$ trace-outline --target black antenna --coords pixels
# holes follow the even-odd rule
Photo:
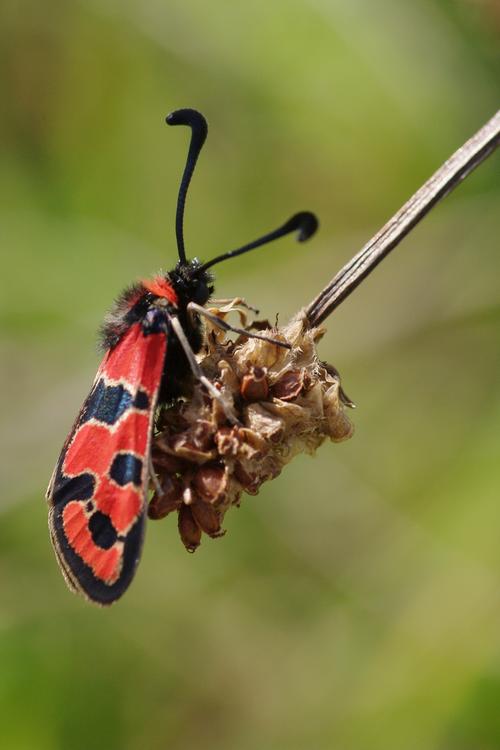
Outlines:
[[[179,259],[182,265],[187,262],[184,245],[183,227],[184,209],[187,192],[196,163],[199,155],[207,136],[208,128],[207,121],[201,113],[193,109],[187,108],[177,110],[169,114],[166,118],[167,125],[186,125],[190,127],[192,131],[191,140],[185,167],[179,190],[176,214],[176,235]]]
[[[287,222],[277,229],[250,243],[239,248],[225,253],[216,257],[210,261],[202,265],[200,270],[205,270],[222,261],[242,254],[280,238],[294,231],[298,231],[298,241],[303,242],[310,238],[316,231],[319,225],[318,220],[314,214],[310,212],[300,212],[291,217]]]

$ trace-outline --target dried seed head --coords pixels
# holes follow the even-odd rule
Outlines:
[[[178,513],[181,539],[189,551],[194,551],[200,543],[202,532],[213,537],[222,535],[221,524],[228,507],[239,504],[242,493],[257,494],[263,483],[278,476],[286,464],[296,455],[303,452],[313,454],[326,438],[337,442],[352,436],[353,428],[345,413],[345,405],[353,405],[341,389],[339,373],[317,357],[316,344],[323,334],[322,328],[308,328],[304,316],[299,315],[282,329],[268,328],[263,334],[290,344],[289,350],[267,341],[241,337],[234,342],[207,323],[203,352],[198,359],[204,373],[217,388],[238,419],[237,426],[228,423],[225,409],[197,381],[188,400],[178,402],[160,413],[157,425],[159,433],[154,439],[152,461],[165,497],[156,492],[151,502],[149,516],[158,519],[175,509]],[[212,311],[222,318],[239,307],[226,305]]]

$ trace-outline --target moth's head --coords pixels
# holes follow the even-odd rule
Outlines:
[[[179,262],[173,271],[169,272],[169,278],[173,285],[179,298],[186,302],[192,301],[200,305],[205,305],[214,291],[213,280],[213,275],[207,270],[203,266],[197,257],[184,263]]]

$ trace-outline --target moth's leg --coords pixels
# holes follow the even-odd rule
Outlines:
[[[258,315],[260,310],[248,304],[245,299],[240,297],[235,298],[223,298],[211,299],[209,302],[209,306],[213,306],[218,307],[226,305],[231,304],[242,307]]]
[[[164,494],[161,486],[155,472],[152,457],[151,451],[150,450],[148,459],[149,475],[149,479],[152,484],[157,495],[161,496]]]
[[[229,421],[234,424],[238,424],[238,421],[232,412],[222,395],[203,373],[181,325],[179,319],[169,315],[169,320],[173,330],[182,347],[187,358],[193,373],[198,380],[203,384],[212,397],[220,403]]]
[[[231,331],[250,338],[256,338],[281,347],[288,349],[292,348],[290,344],[259,334],[254,333],[231,325],[216,315],[211,313],[203,307],[191,301],[187,306],[189,311],[194,312],[204,317],[218,327],[225,331]]]

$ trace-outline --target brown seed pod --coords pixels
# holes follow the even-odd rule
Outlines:
[[[298,397],[304,387],[305,379],[305,369],[299,370],[291,370],[285,373],[272,387],[271,392],[274,397],[286,401],[291,401]]]
[[[202,531],[213,538],[224,535],[225,531],[221,529],[221,520],[219,515],[213,506],[201,500],[197,500],[191,507],[192,514],[197,524]]]
[[[194,478],[193,484],[200,498],[207,503],[215,505],[223,498],[227,485],[228,477],[226,469],[223,466],[207,464],[199,468]]]
[[[194,552],[199,545],[201,541],[202,530],[195,520],[190,505],[184,505],[179,509],[178,524],[179,534],[184,545],[189,552]]]
[[[316,343],[322,335],[322,329],[308,327],[303,316],[298,316],[283,328],[263,330],[264,335],[287,342],[292,346],[289,350],[270,342],[241,336],[234,342],[207,323],[203,353],[199,358],[202,371],[218,389],[225,406],[208,394],[201,383],[193,382],[191,396],[162,411],[153,445],[153,463],[161,489],[165,488],[166,497],[163,502],[158,492],[153,496],[150,517],[159,518],[174,510],[178,510],[181,539],[189,551],[195,551],[201,540],[202,532],[213,537],[223,534],[221,526],[225,513],[230,506],[239,504],[242,493],[256,495],[262,484],[278,476],[286,464],[296,455],[303,452],[312,454],[327,439],[337,442],[351,437],[353,428],[345,412],[348,401],[341,388],[338,371],[320,360],[316,351]],[[232,311],[231,305],[211,310],[222,318]],[[227,412],[235,414],[238,424],[229,424]]]
[[[178,477],[167,474],[163,474],[161,484],[159,488],[154,494],[148,506],[148,517],[154,520],[158,520],[163,518],[174,510],[179,510],[183,501],[183,488],[181,480]]]
[[[261,401],[266,400],[269,392],[269,387],[267,379],[267,372],[266,368],[253,366],[248,374],[244,375],[241,381],[240,392],[243,398],[247,401]]]

